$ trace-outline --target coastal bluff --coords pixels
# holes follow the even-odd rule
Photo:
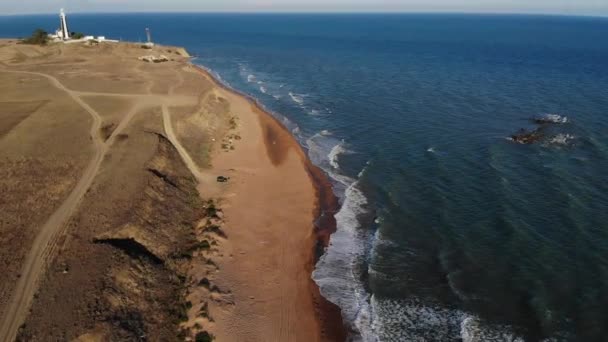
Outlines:
[[[65,44],[29,45],[10,40],[0,40],[0,189],[3,193],[0,247],[0,270],[5,276],[0,281],[0,340],[40,341],[51,340],[90,341],[142,340],[229,341],[332,341],[344,339],[339,311],[324,300],[310,277],[317,238],[313,222],[319,210],[319,189],[309,161],[293,137],[275,120],[250,100],[224,87],[203,70],[191,64],[185,48],[155,45],[151,50],[134,43]],[[147,55],[167,57],[158,63],[140,60]]]

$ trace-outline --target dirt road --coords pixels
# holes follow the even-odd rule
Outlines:
[[[162,110],[164,129],[168,139],[171,143],[177,150],[180,155],[191,173],[194,175],[198,182],[201,182],[202,178],[201,173],[196,164],[185,149],[180,143],[173,131],[172,126],[170,115],[169,111],[166,105],[162,105]]]
[[[100,116],[89,106],[71,91],[64,86],[55,78],[46,74],[30,72],[0,71],[4,72],[26,74],[45,77],[57,88],[65,92],[94,118],[90,133],[94,143],[94,153],[80,180],[67,198],[51,216],[41,228],[23,265],[21,274],[12,297],[4,311],[0,327],[0,341],[13,341],[16,337],[19,327],[25,319],[35,293],[40,275],[45,265],[46,257],[53,248],[57,237],[65,227],[67,221],[72,214],[91,184],[101,164],[104,155],[107,148],[98,134],[102,121]]]
[[[158,105],[163,105],[163,116],[167,133],[194,175],[199,174],[195,164],[178,142],[173,133],[166,104],[168,100],[166,96],[146,95],[118,95],[122,97],[131,97],[140,101],[123,118],[109,138],[104,142],[99,134],[102,120],[99,114],[79,97],[88,95],[117,96],[117,94],[88,93],[73,91],[64,86],[60,81],[51,75],[33,72],[0,70],[0,72],[24,74],[40,76],[48,79],[53,86],[65,92],[89,114],[93,120],[90,132],[94,148],[93,155],[83,174],[75,187],[66,199],[41,227],[26,258],[13,294],[0,321],[0,341],[11,341],[15,340],[19,328],[26,318],[28,311],[38,287],[38,283],[43,273],[48,259],[52,254],[58,240],[66,228],[67,222],[77,208],[85,194],[92,184],[99,170],[104,157],[118,134],[123,130],[142,107]],[[192,98],[179,98],[174,102],[185,103],[193,102]]]
[[[90,132],[94,147],[93,156],[77,184],[67,198],[49,218],[40,229],[23,264],[20,276],[10,301],[4,311],[0,321],[0,341],[13,341],[16,337],[19,328],[26,318],[28,311],[38,287],[39,280],[44,271],[47,261],[53,253],[58,239],[64,232],[67,226],[67,222],[77,208],[85,194],[92,184],[99,171],[102,162],[109,149],[114,142],[117,135],[121,133],[140,110],[147,107],[162,107],[164,129],[170,141],[176,148],[189,169],[199,182],[202,178],[200,171],[185,149],[179,142],[173,132],[168,105],[190,105],[198,102],[196,97],[174,95],[174,89],[183,83],[183,78],[178,74],[179,80],[171,87],[168,95],[148,94],[121,94],[90,92],[82,92],[68,89],[56,78],[50,75],[42,73],[22,71],[12,71],[0,69],[0,72],[40,76],[48,79],[53,86],[66,93],[88,113],[93,119]],[[103,96],[125,98],[130,98],[136,101],[134,106],[127,112],[105,143],[99,133],[102,123],[102,118],[97,112],[81,99],[81,96]]]

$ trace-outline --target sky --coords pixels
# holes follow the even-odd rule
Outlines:
[[[472,12],[509,13],[530,13],[608,16],[608,0],[0,0],[0,14],[56,13],[58,9],[64,7],[69,12],[186,12],[190,11],[205,12]]]

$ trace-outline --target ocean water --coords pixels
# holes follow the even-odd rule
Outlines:
[[[107,14],[70,16],[72,30],[127,40],[143,41],[148,26],[157,42],[184,46],[198,57],[193,61],[207,68],[232,87],[251,95],[283,121],[306,149],[311,159],[331,176],[343,208],[336,214],[338,229],[313,275],[325,296],[343,309],[344,318],[353,330],[352,340],[374,341],[608,341],[608,31],[608,18],[476,15],[354,15]],[[37,26],[51,31],[58,25],[56,16],[0,17],[0,37],[25,36]],[[540,116],[556,121],[545,128],[546,137],[534,145],[517,144],[508,138],[521,128],[533,129],[539,126],[529,120]]]

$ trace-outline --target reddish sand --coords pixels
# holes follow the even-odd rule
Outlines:
[[[203,197],[213,197],[219,199],[225,215],[225,230],[229,238],[222,244],[217,263],[220,269],[214,277],[217,286],[231,290],[233,301],[227,304],[214,304],[209,308],[214,321],[210,330],[221,341],[344,341],[345,335],[339,309],[324,299],[310,276],[317,258],[316,251],[319,243],[326,244],[335,227],[333,216],[338,204],[326,175],[311,163],[292,135],[274,118],[245,97],[223,87],[218,82],[218,94],[229,101],[232,114],[237,117],[241,140],[236,142],[234,151],[220,152],[213,156],[213,167],[205,172],[210,180],[217,175],[229,176],[231,181],[222,186],[205,182],[199,187]],[[204,77],[211,78],[203,69],[197,69]]]

